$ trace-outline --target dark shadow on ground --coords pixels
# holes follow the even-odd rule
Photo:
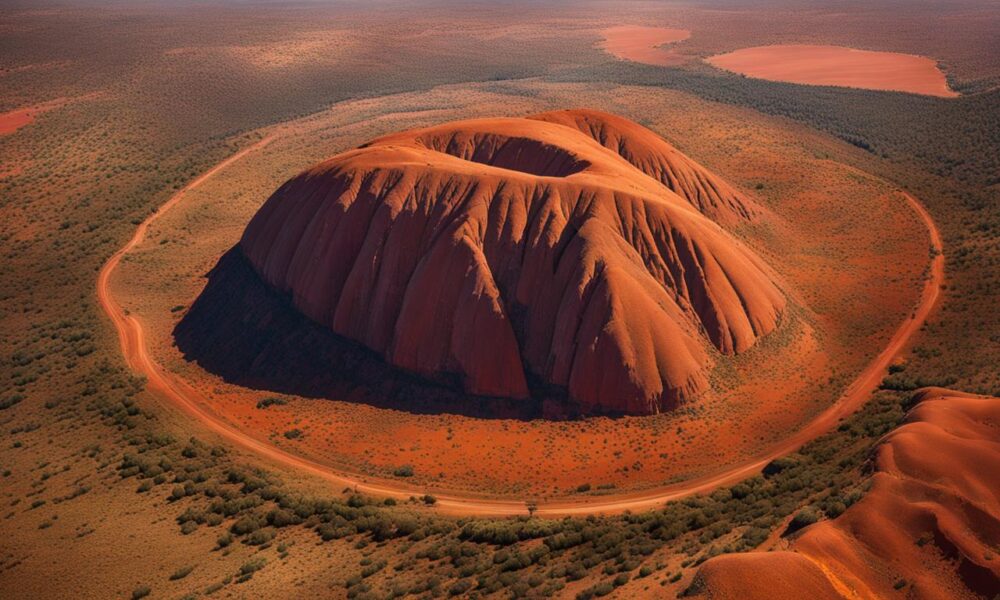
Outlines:
[[[185,357],[228,382],[249,388],[312,398],[336,399],[421,414],[457,414],[482,418],[559,419],[576,417],[580,415],[558,391],[536,392],[528,401],[467,395],[457,384],[430,381],[392,367],[373,352],[353,341],[340,336],[306,318],[293,308],[289,298],[265,285],[236,246],[226,253],[209,273],[206,287],[174,329],[175,343]]]

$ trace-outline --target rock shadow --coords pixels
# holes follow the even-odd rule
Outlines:
[[[526,400],[474,396],[461,390],[459,381],[432,381],[393,367],[372,351],[313,322],[293,308],[289,297],[270,288],[260,279],[238,247],[234,246],[224,254],[207,275],[208,281],[203,291],[173,330],[175,344],[187,359],[230,383],[249,388],[318,399],[334,399],[405,411],[416,414],[455,414],[480,418],[531,419],[564,419],[582,416],[563,391],[533,386],[533,397]]]

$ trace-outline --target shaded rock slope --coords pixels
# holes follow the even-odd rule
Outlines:
[[[486,419],[561,419],[580,416],[580,412],[562,393],[544,394],[537,390],[530,401],[507,398],[476,396],[463,392],[460,381],[435,380],[407,373],[390,365],[374,352],[307,318],[293,307],[287,296],[266,285],[255,272],[237,246],[224,254],[208,273],[205,288],[172,330],[174,342],[185,358],[226,381],[242,387],[317,399],[329,398],[417,414],[454,414]]]
[[[992,598],[1000,591],[1000,459],[1000,399],[974,396],[937,388],[922,390],[904,424],[886,436],[876,450],[875,469],[871,490],[837,519],[809,526],[794,540],[791,551],[731,555],[707,560],[696,577],[691,592],[696,597],[730,599],[789,597],[814,598],[906,598],[929,599]]]
[[[530,117],[463,121],[386,136],[316,165],[281,186],[250,221],[239,246],[257,274],[311,320],[374,351],[392,366],[433,379],[457,380],[468,394],[526,399],[537,384],[561,389],[585,412],[645,414],[668,410],[705,389],[713,353],[741,353],[777,326],[786,302],[767,265],[714,221],[749,221],[758,212],[752,203],[651,132],[629,121],[593,111],[562,111]]]

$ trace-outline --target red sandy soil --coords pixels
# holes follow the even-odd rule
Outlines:
[[[0,163],[0,179],[18,176],[24,172],[24,164],[17,164],[9,165]]]
[[[702,346],[709,341],[724,355],[744,351],[777,326],[786,301],[759,258],[703,214],[725,213],[730,220],[747,218],[749,202],[650,131],[624,119],[595,111],[564,111],[525,118],[464,121],[387,136],[319,164],[283,185],[252,219],[239,245],[265,282],[292,297],[295,307],[314,321],[379,353],[389,364],[432,378],[458,373],[466,393],[526,400],[528,373],[568,391],[571,400],[586,412],[649,414],[669,410],[706,389],[709,358]]]
[[[124,255],[137,245],[152,222],[165,213],[162,208],[142,225],[136,237],[105,265],[98,283],[98,297],[118,330],[124,353],[131,367],[148,378],[150,388],[164,399],[230,441],[278,464],[308,474],[315,475],[338,486],[356,486],[359,491],[400,498],[422,493],[423,488],[395,481],[379,480],[373,483],[365,476],[346,474],[342,467],[335,467],[282,450],[265,438],[258,438],[213,411],[214,401],[207,400],[212,388],[197,391],[174,373],[166,371],[150,357],[145,340],[144,326],[135,316],[125,315],[109,289],[109,280]],[[913,315],[902,323],[884,350],[872,361],[838,401],[797,433],[780,444],[773,444],[751,458],[744,458],[722,470],[682,482],[637,492],[540,503],[538,513],[550,516],[615,512],[655,507],[665,501],[712,490],[716,487],[733,483],[756,472],[771,459],[786,453],[835,426],[839,418],[851,413],[866,401],[887,367],[922,324],[935,303],[943,275],[943,257],[938,256],[932,261],[930,275]],[[455,514],[506,515],[527,514],[522,501],[485,500],[474,495],[436,492],[442,512]],[[940,250],[940,240],[934,224],[918,202],[907,196],[908,201],[930,233],[932,247]],[[174,206],[192,186],[168,201],[168,206]],[[486,436],[507,435],[493,427],[493,432],[483,432]],[[208,177],[201,177],[194,184],[200,184]],[[405,431],[396,434],[405,437]]]
[[[774,45],[740,49],[730,53],[708,57],[706,61],[717,67],[751,77],[769,80],[812,85],[826,85],[888,91],[900,91],[948,98],[957,97],[957,93],[949,89],[946,79],[934,60],[925,57],[907,54],[869,51],[837,46],[817,45]]]
[[[738,599],[743,600],[804,599],[817,600],[838,599],[842,598],[831,581],[817,565],[804,555],[792,552],[770,552],[766,553],[726,554],[709,560],[698,571],[694,584],[699,593],[713,600]]]
[[[656,27],[634,26],[629,25],[609,28],[601,31],[603,38],[597,46],[621,60],[626,60],[658,66],[673,66],[684,62],[684,57],[662,46],[682,41],[690,37],[690,32],[686,30]]]
[[[39,105],[34,107],[16,110],[0,114],[0,135],[5,135],[13,133],[22,127],[33,122],[35,115],[46,110],[45,105]]]
[[[735,555],[708,561],[695,578],[695,589],[708,598],[773,598],[779,589],[782,597],[838,598],[894,597],[902,593],[915,598],[943,599],[992,597],[1000,588],[1000,496],[996,487],[1000,477],[1000,398],[981,397],[935,388],[920,391],[905,423],[885,437],[876,452],[873,486],[864,498],[836,519],[806,528],[793,542],[790,551]]]
[[[67,98],[58,98],[30,107],[18,109],[0,114],[0,135],[8,135],[33,122],[37,116],[45,112],[59,108],[73,102],[97,97],[100,93],[95,93],[82,96]]]

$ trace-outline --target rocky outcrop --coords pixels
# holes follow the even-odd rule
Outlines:
[[[585,411],[645,414],[666,410],[704,389],[712,352],[732,353],[744,350],[777,326],[786,302],[766,265],[708,217],[752,218],[753,208],[728,187],[645,129],[624,120],[590,111],[567,111],[528,118],[465,121],[391,135],[336,156],[293,178],[274,193],[248,225],[239,247],[265,283],[290,296],[293,305],[312,320],[375,351],[392,365],[434,379],[458,379],[469,394],[527,399],[535,385],[560,387]]]
[[[974,396],[942,389],[926,389],[916,396],[917,405],[909,414],[904,424],[885,437],[876,450],[874,474],[870,491],[838,518],[808,527],[794,541],[790,551],[732,555],[707,561],[694,580],[692,595],[709,598],[774,598],[775,573],[795,574],[782,580],[783,597],[836,598],[879,598],[902,597],[930,599],[991,598],[1000,590],[1000,558],[996,554],[1000,539],[1000,399]]]
[[[564,110],[539,114],[528,118],[562,124],[580,131],[619,155],[635,167],[685,199],[698,210],[718,223],[734,224],[755,219],[761,212],[761,208],[750,199],[685,155],[650,130],[636,123],[620,117],[591,110]]]

